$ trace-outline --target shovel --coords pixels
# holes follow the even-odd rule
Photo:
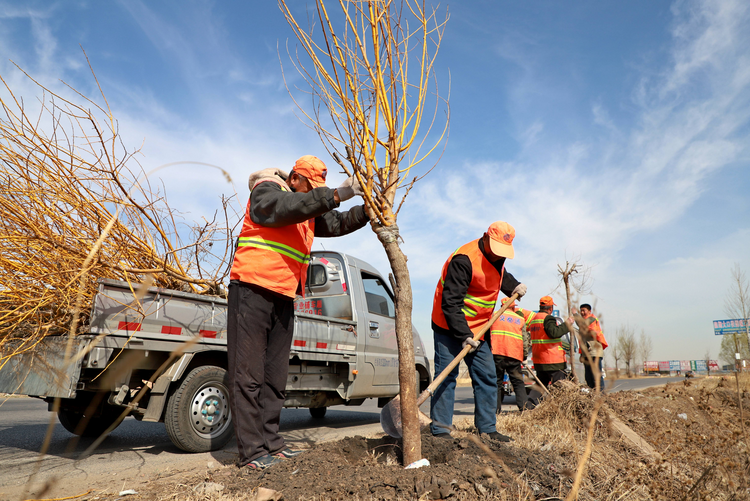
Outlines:
[[[455,358],[433,381],[418,397],[417,402],[418,417],[421,428],[430,423],[431,419],[418,409],[434,392],[447,376],[465,357],[470,351],[472,347],[467,344],[459,354]],[[401,439],[403,430],[402,426],[401,413],[400,395],[398,395],[383,407],[380,417],[381,426],[386,433],[392,437]],[[475,334],[473,339],[477,341],[487,332],[500,315],[506,311],[511,304],[518,298],[518,294],[513,294],[502,308],[493,314],[489,321]]]
[[[538,385],[543,388],[545,392],[549,395],[551,395],[550,391],[544,386],[538,378],[534,371],[530,368],[524,363],[521,364],[522,368],[522,369],[526,370],[527,373],[531,375]]]

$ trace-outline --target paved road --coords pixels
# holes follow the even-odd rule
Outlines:
[[[77,440],[56,422],[47,455],[39,462],[39,451],[44,440],[50,416],[45,402],[30,398],[10,398],[0,406],[0,500],[20,499],[32,474],[38,469],[30,485],[31,491],[39,497],[58,497],[78,494],[91,488],[117,490],[136,489],[156,473],[162,476],[183,471],[203,471],[236,461],[236,445],[233,440],[223,450],[202,454],[187,454],[173,446],[167,435],[163,424],[139,422],[132,418],[127,418],[101,445],[93,455],[81,459],[81,453],[92,443],[91,439]],[[379,411],[374,400],[369,400],[359,407],[331,407],[323,420],[314,420],[307,409],[283,409],[280,429],[288,442],[304,448],[321,441],[333,440],[354,435],[370,435],[380,433]],[[683,378],[650,378],[618,381],[613,385],[613,391],[644,388],[676,381]],[[457,388],[455,418],[469,417],[473,416],[473,399],[470,387]],[[43,496],[39,496],[41,484],[52,482],[53,488]],[[513,396],[506,398],[504,410],[516,409]],[[421,409],[429,415],[429,405],[425,404]]]

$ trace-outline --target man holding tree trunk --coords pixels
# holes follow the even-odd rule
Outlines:
[[[584,338],[583,342],[586,342],[589,354],[592,359],[593,364],[590,364],[588,358],[579,347],[580,359],[584,366],[584,372],[586,384],[593,389],[596,387],[596,379],[592,367],[598,367],[599,371],[600,386],[599,389],[604,391],[604,379],[602,369],[602,363],[604,352],[608,345],[602,331],[601,325],[597,317],[592,314],[592,310],[590,304],[580,304],[580,313],[588,325],[588,336]]]
[[[457,249],[445,263],[434,296],[432,317],[435,351],[434,361],[436,375],[443,371],[466,345],[472,345],[472,351],[464,358],[471,378],[474,393],[475,425],[480,435],[486,435],[493,439],[507,442],[513,439],[496,431],[497,380],[493,357],[489,344],[474,340],[473,336],[490,320],[500,290],[508,297],[515,293],[520,297],[526,293],[526,286],[520,283],[504,269],[505,260],[514,258],[513,240],[515,236],[515,229],[506,222],[499,221],[491,224],[483,237],[468,243]],[[459,367],[455,368],[435,390],[431,402],[431,434],[441,438],[451,438],[449,430],[445,427],[452,425],[456,380]]]
[[[230,405],[239,453],[239,467],[261,470],[300,453],[289,449],[278,432],[280,415],[284,402],[293,330],[293,310],[295,296],[304,294],[308,266],[314,236],[329,237],[344,235],[363,227],[369,220],[363,206],[357,206],[346,212],[335,211],[341,202],[363,193],[356,178],[351,177],[335,190],[325,186],[327,170],[325,164],[317,157],[306,155],[297,160],[290,175],[273,168],[255,172],[249,178],[250,196],[231,271],[228,295],[227,330],[227,344]]]

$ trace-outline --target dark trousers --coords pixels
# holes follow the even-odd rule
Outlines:
[[[280,415],[285,398],[285,389],[289,366],[289,356],[293,332],[293,301],[274,294],[261,288],[244,284],[230,284],[228,292],[227,340],[230,404],[241,466],[261,456],[278,452],[286,447],[284,439],[278,434]]]
[[[507,372],[516,397],[516,403],[520,411],[526,409],[527,395],[525,385],[523,379],[521,361],[502,355],[493,355],[497,374],[498,394],[497,411],[500,412],[501,408],[503,394],[502,390],[504,375]]]
[[[594,372],[588,364],[584,364],[584,372],[586,384],[591,388],[595,388],[595,379]],[[600,390],[604,391],[604,379],[602,376],[602,357],[594,357],[594,364],[598,365],[600,377]]]
[[[565,380],[567,377],[566,373],[562,370],[544,371],[546,370],[537,370],[537,376],[541,383],[546,387],[558,381]]]

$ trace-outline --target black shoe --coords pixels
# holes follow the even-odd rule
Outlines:
[[[452,440],[454,438],[449,434],[451,433],[441,433],[439,434],[434,434],[433,437],[443,439],[448,439]]]
[[[293,450],[287,447],[280,451],[273,454],[273,456],[279,458],[284,459],[288,459],[296,457],[305,452],[301,450]]]
[[[272,456],[268,454],[264,455],[251,461],[242,467],[247,470],[252,471],[259,471],[264,470],[282,461],[281,458]]]
[[[509,442],[514,441],[514,439],[506,435],[504,435],[496,431],[491,433],[485,434],[481,434],[493,440],[501,442]]]

